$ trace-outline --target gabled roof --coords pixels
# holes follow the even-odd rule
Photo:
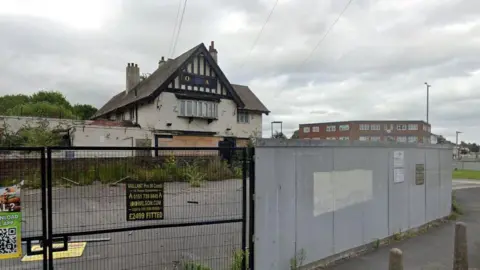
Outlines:
[[[239,96],[244,103],[246,107],[242,108],[246,110],[256,111],[268,114],[270,112],[265,106],[250,89],[248,86],[233,84],[232,85],[235,91]]]
[[[205,59],[210,63],[221,80],[226,81],[225,85],[232,94],[233,97],[240,107],[246,110],[251,110],[269,114],[268,109],[264,106],[247,86],[237,85],[230,84],[223,73],[214,62],[203,43],[201,43],[174,59],[170,59],[148,77],[133,88],[127,94],[123,91],[114,96],[91,117],[96,118],[114,111],[117,109],[147,98],[154,97],[158,95],[162,89],[176,74],[189,59],[198,53],[202,52],[206,55]]]

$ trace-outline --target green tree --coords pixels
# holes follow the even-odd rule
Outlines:
[[[72,108],[71,104],[70,104],[62,93],[58,91],[38,91],[31,96],[31,103],[35,103],[44,102],[54,105],[57,105],[63,107],[67,109],[71,109]]]
[[[292,139],[299,139],[299,130],[295,130],[292,135],[291,138]]]
[[[73,112],[79,119],[83,120],[87,120],[89,119],[96,113],[97,109],[91,105],[85,104],[77,104],[73,106]]]
[[[61,118],[75,118],[75,116],[71,110],[64,107],[53,104],[46,102],[39,102],[35,103],[20,104],[15,106],[7,111],[7,115],[30,116],[40,117]]]
[[[287,137],[281,132],[276,131],[272,137],[272,138],[277,139],[287,139]]]
[[[20,104],[25,104],[30,102],[30,97],[26,95],[20,94],[16,95],[7,95],[0,97],[0,115],[6,115],[8,110],[13,107]]]

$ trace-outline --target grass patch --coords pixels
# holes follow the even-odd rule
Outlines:
[[[452,174],[452,178],[455,179],[465,179],[480,180],[480,171],[470,170],[454,170]]]

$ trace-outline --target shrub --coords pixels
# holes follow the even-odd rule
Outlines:
[[[240,270],[244,269],[242,268],[243,260],[245,260],[246,269],[249,269],[249,263],[248,259],[249,255],[248,251],[238,250],[234,252],[234,255],[232,264],[230,268],[232,270]]]
[[[228,164],[225,160],[221,160],[220,158],[216,158],[209,161],[205,167],[205,169],[207,176],[207,180],[213,181],[220,180],[230,179],[235,177],[234,173],[233,173]]]
[[[203,182],[204,182],[206,175],[202,172],[201,172],[199,167],[195,164],[187,164],[187,165],[184,170],[184,176],[185,178],[192,187],[200,187]]]
[[[183,270],[211,270],[211,268],[207,266],[203,265],[199,263],[191,262],[186,262],[183,266]]]

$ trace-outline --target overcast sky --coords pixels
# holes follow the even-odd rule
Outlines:
[[[284,121],[284,132],[289,136],[299,123],[367,119],[426,119],[426,82],[432,85],[430,95],[430,120],[433,132],[454,140],[456,130],[462,131],[461,140],[480,142],[480,0],[355,0],[315,52],[308,56],[349,0],[280,0],[255,49],[249,54],[256,37],[276,0],[189,0],[187,6],[174,57],[202,42],[207,44],[214,39],[218,51],[219,65],[232,83],[248,84],[272,113],[264,118],[263,135],[270,135],[270,121]],[[72,103],[87,103],[100,107],[113,95],[124,89],[126,64],[131,61],[139,64],[141,72],[152,73],[162,55],[168,58],[179,0],[69,0],[19,0],[0,2],[0,58],[0,94],[31,93],[41,89],[53,89],[62,91]]]

